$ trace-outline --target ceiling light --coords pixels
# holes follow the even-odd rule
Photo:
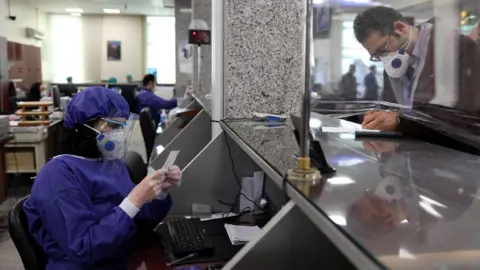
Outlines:
[[[83,9],[79,8],[67,8],[66,11],[72,13],[83,13]]]
[[[72,13],[69,15],[74,16],[80,16],[83,14],[79,13]]]
[[[120,10],[118,9],[103,9],[104,14],[105,13],[112,14],[116,14],[120,13]]]

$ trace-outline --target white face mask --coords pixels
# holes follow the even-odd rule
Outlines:
[[[122,130],[113,131],[108,133],[102,133],[97,136],[97,146],[102,155],[103,159],[119,159],[123,158],[124,154],[126,153],[125,132]]]
[[[385,71],[390,77],[395,78],[400,78],[404,76],[408,70],[410,57],[406,52],[406,51],[410,46],[412,42],[412,31],[410,28],[409,38],[403,47],[396,52],[389,53],[385,56],[380,57],[381,61],[383,62]]]

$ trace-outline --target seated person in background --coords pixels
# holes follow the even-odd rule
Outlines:
[[[126,78],[127,83],[134,83],[133,78],[134,77],[130,74],[128,74]]]
[[[30,197],[23,205],[28,221],[30,233],[42,248],[47,257],[47,270],[67,269],[71,270],[90,269],[125,269],[128,262],[134,235],[137,231],[136,221],[144,221],[155,223],[162,221],[171,207],[172,201],[167,191],[179,185],[182,171],[176,166],[158,170],[135,186],[130,179],[128,169],[121,159],[126,151],[132,121],[128,121],[130,113],[128,105],[122,96],[102,87],[90,87],[74,96],[67,107],[64,124],[67,134],[61,155],[55,157],[46,164],[37,175]]]
[[[28,94],[27,93],[27,97],[26,101],[38,102],[39,101],[43,98],[42,97],[46,95],[46,86],[40,82],[39,82],[32,84],[32,85]]]
[[[110,77],[108,81],[109,84],[116,84],[117,83],[117,79],[114,77]]]
[[[146,74],[143,79],[143,87],[137,95],[136,99],[138,112],[139,112],[146,107],[150,108],[153,120],[154,120],[157,127],[160,122],[161,112],[162,109],[169,110],[177,107],[177,99],[166,100],[158,96],[153,93],[156,83],[156,77],[151,74]]]
[[[67,83],[72,84],[73,82],[73,78],[70,76],[66,78],[67,82]]]
[[[384,85],[383,96],[388,96],[395,99],[390,101],[409,106],[414,102],[429,103],[437,93],[435,84],[434,67],[435,25],[433,19],[416,26],[411,25],[405,17],[397,11],[388,7],[373,7],[358,14],[354,21],[354,33],[358,42],[369,52],[372,61],[381,61],[384,65]],[[480,48],[471,38],[463,35],[458,35],[458,71],[458,100],[452,109],[471,111],[477,111],[480,106],[480,96],[477,91],[480,87]],[[409,127],[400,121],[398,112],[372,110],[366,113],[362,125],[365,129],[373,129],[393,131],[397,130],[415,137],[423,137],[418,127]],[[419,64],[424,61],[424,65]]]

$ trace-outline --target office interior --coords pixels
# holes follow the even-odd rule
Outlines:
[[[480,151],[479,109],[480,65],[480,2],[473,0],[288,0],[266,1],[202,0],[122,0],[94,1],[0,0],[0,107],[2,115],[0,126],[0,269],[31,269],[25,263],[33,258],[21,256],[30,245],[19,247],[10,234],[9,213],[16,203],[29,194],[36,175],[57,152],[64,138],[63,123],[64,112],[71,97],[91,86],[104,86],[124,96],[134,113],[133,105],[145,74],[156,74],[155,94],[165,99],[179,98],[179,107],[162,113],[162,123],[146,132],[142,125],[142,113],[138,116],[124,161],[135,184],[162,167],[172,151],[179,151],[175,163],[183,172],[182,185],[169,193],[174,203],[164,223],[200,216],[204,227],[221,231],[221,236],[215,237],[213,251],[184,260],[173,266],[167,264],[182,258],[173,252],[169,233],[161,223],[133,248],[127,269],[180,269],[187,266],[209,269],[480,269],[478,237],[480,226],[476,207],[480,207],[477,176]],[[422,73],[412,79],[417,90],[405,98],[402,79],[393,79],[383,61],[376,61],[355,36],[354,19],[371,7],[390,7],[400,12],[414,29],[431,32],[410,58]],[[223,224],[258,226],[262,229],[245,245],[232,245]],[[365,122],[371,112],[395,113],[394,131],[368,132]],[[210,43],[201,45],[189,44],[191,29],[211,31]],[[46,89],[40,99],[32,101],[29,94],[36,83],[43,83]],[[392,33],[376,46],[376,50],[404,40]],[[302,178],[306,170],[314,178]],[[184,95],[191,85],[193,93]]]

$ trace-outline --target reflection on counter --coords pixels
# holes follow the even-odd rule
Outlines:
[[[328,162],[338,171],[334,174],[324,175],[321,181],[316,183],[300,182],[288,182],[296,189],[321,213],[326,215],[342,231],[376,258],[385,266],[392,269],[437,269],[435,265],[447,265],[450,261],[458,265],[480,267],[480,261],[472,259],[473,254],[477,254],[476,250],[480,247],[472,236],[480,234],[480,221],[476,216],[480,210],[478,168],[480,164],[480,157],[470,154],[412,139],[373,139],[361,140],[344,133],[323,133],[321,126],[338,127],[356,127],[360,125],[343,120],[313,113],[311,121],[316,125],[312,130],[323,149]],[[257,123],[248,121],[224,121],[227,126],[282,176],[291,168],[296,166],[294,155],[299,152],[292,131],[292,126],[288,123],[283,128],[267,129],[256,129]],[[428,263],[427,258],[435,258],[435,262]],[[408,264],[402,265],[403,260],[408,260]],[[463,254],[471,259],[463,260]],[[442,257],[447,251],[449,256]]]

